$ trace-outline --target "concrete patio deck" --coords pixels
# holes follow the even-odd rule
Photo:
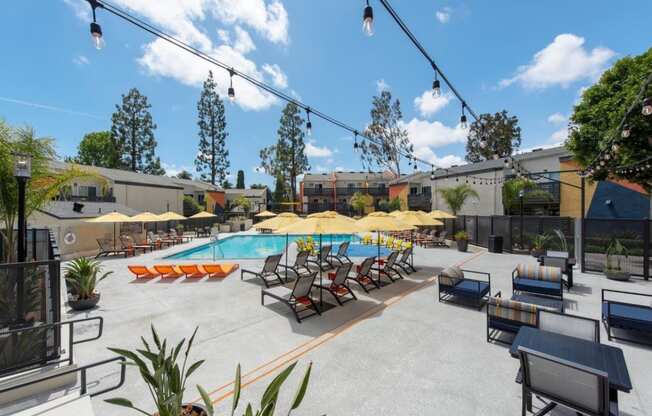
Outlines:
[[[277,414],[285,414],[305,367],[311,360],[314,364],[310,385],[303,404],[293,415],[520,415],[521,389],[513,380],[520,363],[510,357],[505,346],[487,343],[485,312],[454,304],[438,303],[434,275],[443,267],[460,263],[465,268],[491,272],[493,293],[511,294],[511,271],[518,262],[535,263],[532,257],[484,252],[461,253],[453,249],[415,249],[415,264],[420,271],[403,280],[367,294],[356,289],[359,299],[298,324],[286,306],[267,301],[264,307],[260,304],[260,282],[256,280],[241,281],[239,271],[223,280],[136,281],[125,267],[129,264],[181,263],[160,259],[166,255],[207,242],[203,240],[129,259],[116,258],[104,260],[103,264],[115,273],[99,286],[102,297],[99,307],[87,313],[67,313],[66,320],[101,315],[105,320],[105,330],[101,340],[75,347],[76,362],[86,363],[114,356],[105,347],[112,346],[132,349],[140,346],[140,335],[150,338],[150,323],[173,343],[189,335],[200,326],[191,357],[207,361],[193,376],[187,390],[186,400],[198,399],[195,384],[201,384],[216,402],[219,414],[228,414],[235,365],[241,362],[244,386],[241,403],[258,402],[266,386],[280,369],[297,360],[299,365],[282,390]],[[619,394],[621,415],[652,415],[652,348],[620,342],[610,343],[602,327],[602,341],[623,348],[634,388],[630,394]],[[612,282],[600,276],[575,272],[575,288],[567,295],[566,312],[599,319],[601,287],[652,293],[652,282],[635,281],[627,283]],[[96,414],[104,416],[132,414],[125,409],[106,404],[102,400],[112,397],[126,397],[145,409],[154,410],[145,385],[133,367],[128,367],[126,384],[119,390],[93,399]],[[115,382],[115,374],[106,377],[105,369],[103,374],[88,375],[94,389]],[[238,261],[243,268],[260,269],[262,261]],[[93,328],[79,328],[79,332],[92,332]]]

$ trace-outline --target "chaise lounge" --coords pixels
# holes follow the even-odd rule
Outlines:
[[[301,275],[295,281],[292,289],[282,286],[278,286],[273,288],[261,289],[261,303],[264,307],[265,296],[269,296],[285,304],[292,310],[298,323],[307,318],[316,314],[321,315],[321,313],[310,295],[318,272],[313,272],[309,275]],[[306,315],[300,313],[308,310],[314,310],[314,312]]]
[[[455,302],[463,299],[474,304],[480,310],[485,302],[489,299],[491,284],[491,277],[489,273],[463,269],[456,266],[452,266],[443,270],[438,276],[438,293],[439,301],[450,301]],[[465,276],[466,273],[486,276],[486,281],[482,280],[472,279]],[[460,304],[465,302],[456,302]]]
[[[372,270],[378,273],[378,281],[380,282],[383,275],[387,277],[392,283],[399,279],[403,279],[403,277],[399,271],[394,267],[399,254],[399,251],[393,251],[384,262],[384,265],[381,267],[372,267]]]
[[[354,276],[350,275],[349,274],[348,279],[356,282],[367,294],[371,290],[376,289],[380,289],[380,285],[375,281],[371,275],[371,269],[375,261],[375,257],[368,257],[363,261],[361,265],[356,265],[356,271]]]
[[[263,268],[260,272],[242,269],[241,272],[241,280],[244,280],[244,274],[250,274],[261,279],[263,282],[266,288],[270,288],[273,284],[277,284],[274,280],[278,280],[278,284],[283,284],[285,283],[277,271],[279,265],[282,257],[282,253],[277,255],[268,256],[265,261]]]
[[[336,260],[342,265],[346,263],[352,264],[352,262],[350,258],[346,254],[349,247],[350,243],[349,241],[344,241],[346,242],[343,242],[339,245],[337,253],[334,255],[329,255],[329,259]]]
[[[647,298],[652,298],[652,294],[646,294],[606,289],[602,289],[602,320],[608,335],[609,340],[615,339],[642,344],[652,345],[652,306],[645,305],[608,299],[608,293],[613,293],[622,295],[637,296]],[[624,332],[637,333],[640,337],[623,337],[614,335],[613,329],[617,329]]]
[[[334,279],[331,281],[326,281],[323,285],[316,284],[315,286],[321,289],[328,291],[336,300],[340,306],[351,300],[357,300],[357,298],[346,281],[352,266],[352,263],[347,263],[338,267],[334,273]],[[346,295],[350,295],[350,298],[343,300]]]

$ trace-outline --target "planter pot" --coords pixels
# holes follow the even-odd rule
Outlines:
[[[207,415],[206,408],[203,406],[195,403],[193,404],[184,404],[182,405],[184,409],[185,413],[182,413],[182,416],[203,416]],[[190,411],[186,410],[186,409],[190,408]]]
[[[544,249],[537,249],[533,248],[530,253],[533,257],[538,258],[545,255],[546,254],[546,250]]]
[[[81,299],[77,300],[73,299],[69,299],[68,303],[72,309],[77,310],[87,310],[95,307],[100,299],[100,295],[98,292],[94,297],[87,299]]]
[[[624,281],[628,281],[630,278],[630,273],[625,271],[617,270],[612,270],[606,269],[605,268],[604,273],[607,278],[611,280]]]
[[[458,251],[462,252],[466,252],[468,248],[468,240],[456,240]]]

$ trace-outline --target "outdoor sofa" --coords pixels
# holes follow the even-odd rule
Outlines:
[[[602,289],[602,320],[605,326],[609,340],[615,339],[642,344],[652,345],[652,306],[648,303],[647,305],[608,299],[609,293],[647,298],[652,298],[652,294],[646,294],[631,292],[606,289]],[[621,331],[638,333],[638,337],[624,337],[614,335],[613,329],[617,329]],[[623,295],[618,298],[622,299]]]
[[[554,267],[534,265],[518,264],[512,273],[512,289],[515,294],[523,292],[538,296],[550,297],[558,300],[563,303],[563,287],[562,270],[558,267]]]
[[[499,292],[494,296],[489,297],[487,304],[486,321],[487,319],[487,342],[495,341],[500,343],[511,344],[499,338],[498,334],[504,332],[516,335],[522,326],[538,327],[538,310],[542,309],[554,311],[558,311],[557,309],[500,297],[502,292]]]
[[[465,303],[461,300],[472,303],[480,309],[489,298],[491,286],[491,277],[489,273],[470,270],[462,269],[457,266],[451,266],[440,272],[438,276],[438,297],[440,302],[445,301],[450,301],[460,303]],[[486,280],[471,279],[465,276],[466,273],[486,276]]]

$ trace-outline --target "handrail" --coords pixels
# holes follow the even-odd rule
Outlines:
[[[119,356],[93,363],[41,378],[28,381],[0,389],[0,395],[13,390],[29,386],[30,385],[46,381],[71,374],[81,372],[80,394],[84,396],[87,392],[87,370],[96,367],[116,361],[121,361],[120,379],[118,384],[92,393],[89,396],[92,397],[120,388],[124,383],[126,376],[126,368],[125,364],[126,360],[123,356]]]

